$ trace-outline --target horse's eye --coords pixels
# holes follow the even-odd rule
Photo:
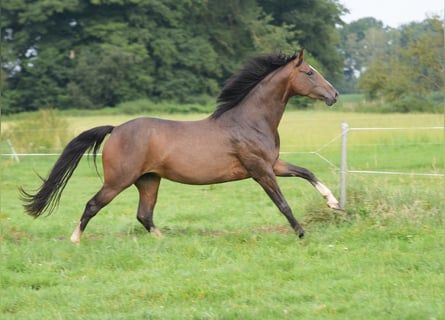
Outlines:
[[[311,70],[309,70],[309,71],[305,73],[309,76],[310,76],[314,74],[315,73]]]

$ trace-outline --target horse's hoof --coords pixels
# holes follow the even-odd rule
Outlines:
[[[159,239],[163,237],[163,236],[160,230],[156,228],[152,228],[151,227],[150,232],[153,236],[154,237]]]
[[[330,208],[334,210],[343,211],[343,210],[340,206],[338,202],[331,202],[333,203],[329,203],[327,204],[329,208]]]
[[[72,236],[70,239],[71,243],[77,246],[81,245],[80,244],[80,239],[76,238]]]
[[[301,240],[303,238],[305,233],[304,230],[300,229],[302,230],[298,230],[298,236]]]
[[[73,244],[78,245],[80,245],[80,240],[82,233],[82,232],[80,228],[80,221],[78,225],[76,228],[70,238],[70,240]]]

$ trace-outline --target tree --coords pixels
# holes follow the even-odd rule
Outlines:
[[[77,61],[72,71],[72,76],[66,87],[67,95],[67,100],[59,106],[61,108],[75,106],[78,108],[99,108],[105,105],[110,106],[114,106],[121,101],[123,101],[145,97],[149,91],[154,81],[152,77],[145,75],[137,70],[140,65],[146,65],[148,58],[147,53],[143,46],[136,44],[123,47],[109,44],[93,45],[79,49]]]
[[[339,73],[341,67],[335,47],[335,24],[341,11],[335,1],[328,0],[285,2],[289,10],[299,15],[297,20],[285,16],[279,18],[278,6],[265,10],[262,6],[267,1],[245,0],[208,1],[196,0],[131,0],[10,0],[2,2],[2,67],[5,71],[4,94],[1,98],[7,112],[31,111],[48,106],[55,108],[100,108],[104,106],[113,106],[124,101],[142,98],[188,102],[198,101],[204,96],[216,96],[223,82],[247,57],[261,53],[282,50],[287,53],[291,50],[297,50],[300,43],[306,46],[321,66],[333,75]]]
[[[435,92],[441,92],[444,84],[444,76],[443,47],[444,43],[443,32],[443,20],[432,17],[427,19],[420,23],[412,23],[401,28],[399,40],[387,54],[378,56],[373,59],[363,75],[359,80],[359,87],[372,99],[382,97],[393,106],[394,110],[403,112],[428,110],[433,111],[442,105],[442,101],[438,103],[428,98]]]
[[[337,0],[285,0],[281,1],[269,0],[258,0],[259,4],[263,7],[266,13],[270,14],[273,18],[273,24],[279,26],[286,26],[289,30],[293,32],[293,41],[306,48],[319,63],[323,68],[326,77],[336,79],[342,78],[343,59],[342,55],[337,49],[340,45],[340,38],[336,26],[344,24],[340,18],[340,16],[347,11]]]
[[[338,88],[342,91],[350,93],[355,92],[358,79],[372,62],[378,58],[381,60],[385,60],[392,46],[397,42],[392,39],[394,36],[392,29],[384,27],[382,22],[372,17],[367,17],[352,22],[339,28],[342,41],[341,50],[344,56],[344,83]]]
[[[50,0],[33,2],[22,0],[2,1],[2,8],[1,31],[2,36],[1,66],[5,73],[7,79],[2,85],[3,96],[1,104],[6,105],[6,112],[16,112],[28,110],[35,110],[40,107],[58,104],[59,99],[64,95],[63,89],[69,78],[71,64],[67,56],[68,44],[67,38],[73,34],[68,13],[79,10],[79,1]]]

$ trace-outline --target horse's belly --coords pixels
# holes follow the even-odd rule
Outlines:
[[[170,180],[187,184],[212,184],[244,179],[249,177],[248,173],[244,167],[235,159],[222,159],[217,157],[217,156],[209,158],[185,157],[183,156],[166,162],[159,173],[161,176]]]

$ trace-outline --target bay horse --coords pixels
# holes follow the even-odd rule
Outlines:
[[[161,236],[153,221],[153,211],[156,203],[159,185],[162,177],[180,183],[198,185],[221,183],[249,178],[254,179],[264,190],[288,221],[290,225],[300,238],[304,236],[304,230],[294,216],[278,185],[276,177],[299,177],[307,180],[325,197],[330,208],[340,209],[338,201],[329,189],[319,181],[310,170],[287,163],[279,158],[280,142],[278,127],[288,101],[294,94],[322,100],[330,106],[336,102],[339,92],[304,60],[304,49],[297,54],[288,57],[282,54],[265,55],[254,58],[227,80],[217,100],[218,106],[210,116],[198,121],[174,121],[155,118],[137,118],[117,126],[108,125],[95,127],[82,133],[68,143],[49,174],[35,194],[28,193],[20,187],[21,196],[28,214],[37,217],[46,211],[52,212],[58,204],[63,190],[85,152],[92,151],[95,165],[97,153],[105,137],[109,136],[103,147],[102,157],[103,169],[103,186],[87,203],[79,222],[70,239],[74,244],[79,244],[81,236],[91,218],[121,192],[130,186],[135,185],[139,193],[137,220],[150,232]]]

